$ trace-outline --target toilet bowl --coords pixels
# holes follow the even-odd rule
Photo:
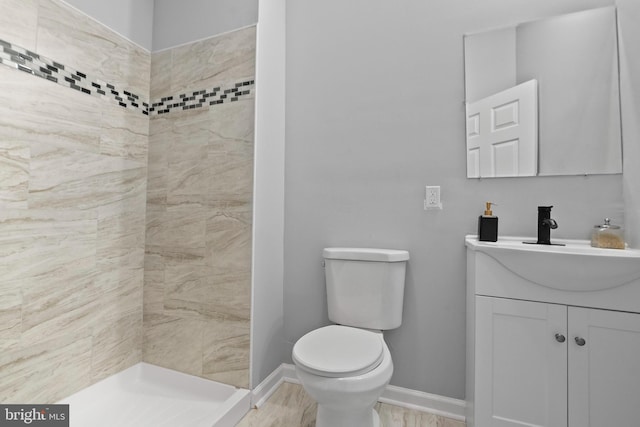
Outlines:
[[[316,427],[379,427],[380,423],[378,415],[373,408],[385,388],[389,382],[393,372],[393,365],[390,353],[381,332],[336,325],[332,325],[309,332],[294,345],[293,356],[297,375],[306,391],[318,403]]]

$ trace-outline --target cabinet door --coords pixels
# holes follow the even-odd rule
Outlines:
[[[507,427],[524,426],[567,427],[567,341],[561,342],[567,335],[567,307],[560,305],[476,296],[476,424],[480,427]]]
[[[640,315],[603,310],[569,307],[569,328],[570,334],[568,338],[569,364],[569,427],[589,427],[636,426],[640,425]]]

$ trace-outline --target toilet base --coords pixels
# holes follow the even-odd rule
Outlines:
[[[372,408],[367,408],[367,410],[355,412],[351,412],[337,411],[318,405],[318,408],[315,427],[379,427],[381,426],[379,414]]]

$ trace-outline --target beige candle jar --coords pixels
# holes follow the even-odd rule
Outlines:
[[[592,247],[618,249],[625,249],[625,243],[623,231],[621,227],[616,225],[611,224],[609,218],[605,218],[604,224],[594,226],[594,230],[592,231],[591,244]]]

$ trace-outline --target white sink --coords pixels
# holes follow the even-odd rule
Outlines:
[[[524,279],[543,286],[564,291],[576,291],[580,292],[604,290],[620,286],[636,280],[640,279],[640,249],[604,249],[591,247],[589,240],[570,240],[554,239],[553,243],[561,243],[566,246],[527,244],[522,242],[535,242],[536,238],[518,237],[500,237],[498,242],[479,242],[476,236],[466,236],[466,246],[471,250],[481,252],[494,259],[505,268]]]

